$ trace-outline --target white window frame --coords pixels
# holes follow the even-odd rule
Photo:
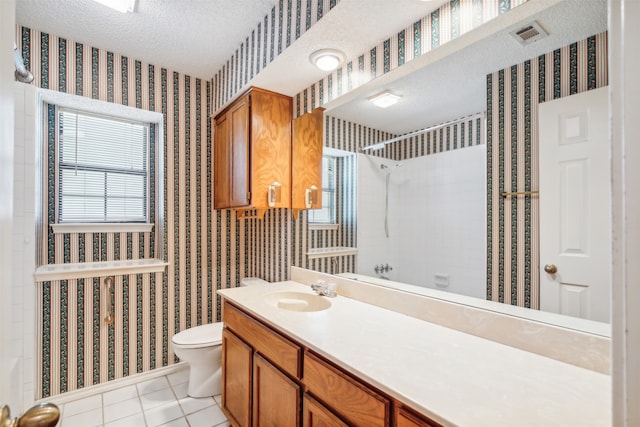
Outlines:
[[[332,159],[334,170],[332,176],[333,178],[332,189],[328,183],[323,180],[323,187],[321,193],[321,197],[323,196],[325,191],[331,191],[333,198],[333,208],[329,213],[330,220],[321,222],[317,221],[312,221],[311,217],[312,215],[312,211],[319,211],[329,208],[324,206],[319,209],[314,209],[309,212],[310,219],[309,220],[309,225],[314,229],[335,229],[338,223],[337,214],[337,172],[339,156],[324,154],[322,159],[327,158]],[[323,169],[323,171],[323,177],[325,174]]]
[[[36,226],[39,234],[46,232],[47,222],[45,214],[47,203],[44,192],[47,178],[44,173],[44,165],[47,157],[44,123],[46,105],[54,105],[58,107],[129,121],[135,121],[147,123],[155,127],[155,164],[148,167],[155,166],[155,191],[153,195],[149,194],[148,197],[155,197],[155,223],[77,223],[51,224],[54,233],[137,232],[147,232],[155,229],[156,258],[163,259],[164,240],[164,164],[163,160],[164,142],[164,119],[162,113],[149,111],[127,106],[54,91],[45,89],[38,89],[37,102],[37,115],[43,119],[37,121],[42,128],[38,129],[39,139],[39,150],[41,154],[37,156],[36,166],[39,176],[36,182],[36,194],[43,196],[36,200]]]
[[[151,157],[151,127],[155,126],[147,122],[121,118],[102,114],[97,114],[83,110],[72,109],[64,107],[55,106],[55,144],[56,148],[55,155],[55,216],[56,226],[61,225],[74,225],[94,224],[100,226],[107,224],[130,225],[129,229],[136,225],[149,225],[150,211],[150,203],[153,195],[150,194],[151,184],[150,179],[153,166],[149,164]],[[79,116],[92,117],[116,122],[124,124],[134,124],[146,127],[145,156],[146,169],[144,176],[145,184],[144,221],[92,221],[83,220],[75,221],[61,221],[62,196],[63,186],[61,186],[61,175],[63,169],[69,170],[69,166],[64,166],[61,162],[61,119],[60,114],[76,114]],[[105,209],[106,205],[107,192],[105,189]]]

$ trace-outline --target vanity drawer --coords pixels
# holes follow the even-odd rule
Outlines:
[[[357,426],[390,426],[390,401],[366,386],[313,354],[306,351],[304,355],[303,370],[303,383],[308,392],[317,398],[352,425]]]
[[[228,328],[251,345],[255,351],[259,353],[276,365],[282,370],[293,377],[300,378],[301,352],[301,347],[297,345],[243,312],[225,300],[223,308],[223,321],[226,327]]]

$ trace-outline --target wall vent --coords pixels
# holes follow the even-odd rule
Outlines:
[[[535,42],[547,36],[548,34],[535,20],[533,22],[510,33],[511,36],[524,46]]]

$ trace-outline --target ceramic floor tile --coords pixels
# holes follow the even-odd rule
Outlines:
[[[117,420],[121,418],[127,417],[142,412],[140,401],[137,396],[135,398],[122,401],[108,406],[104,406],[104,422],[106,423]]]
[[[172,401],[174,402],[164,405],[156,407],[144,412],[148,427],[155,427],[180,418],[184,418],[184,414],[178,402],[176,401]]]
[[[199,411],[194,413],[187,416],[188,421],[191,427],[208,427],[217,426],[225,422],[226,418],[220,409],[216,406],[212,406]]]
[[[138,391],[141,396],[147,394],[160,390],[170,387],[166,377],[164,376],[150,380],[137,384]]]
[[[222,407],[222,396],[220,395],[216,395],[215,397],[214,395],[214,400],[215,400],[217,405],[220,407]]]
[[[143,395],[140,398],[144,412],[150,409],[161,405],[165,405],[177,401],[172,391],[169,387],[165,389],[159,390],[154,392]]]
[[[82,427],[101,426],[103,425],[102,412],[102,408],[97,408],[70,416],[66,416],[62,421],[62,427]]]
[[[172,385],[172,388],[174,392],[176,397],[179,399],[181,399],[188,396],[188,383],[181,383],[183,384]]]
[[[127,400],[138,397],[138,393],[137,389],[135,385],[132,385],[103,393],[103,405],[108,406],[121,401]]]
[[[64,416],[69,417],[81,413],[97,409],[102,407],[102,395],[95,395],[89,397],[66,403],[64,410]]]
[[[160,426],[158,427],[189,427],[186,418],[182,417]]]
[[[112,422],[105,424],[105,427],[141,427],[145,426],[145,421],[144,417],[142,413],[137,413],[137,414],[116,420]]]
[[[180,399],[179,403],[186,415],[196,412],[207,407],[215,405],[214,399],[210,397],[206,398],[195,398],[187,397]]]
[[[177,372],[167,375],[167,378],[170,384],[173,385],[181,384],[187,382],[189,377],[189,369],[188,367],[178,372]]]

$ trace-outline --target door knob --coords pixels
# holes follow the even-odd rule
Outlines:
[[[557,266],[553,264],[546,264],[544,267],[544,271],[549,274],[553,274],[557,273]]]

